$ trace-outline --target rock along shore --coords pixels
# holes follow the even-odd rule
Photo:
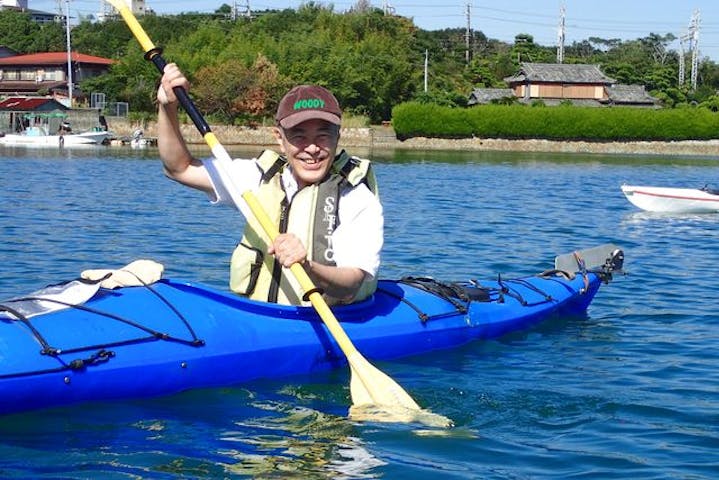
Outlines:
[[[586,153],[650,155],[707,156],[719,158],[719,140],[658,142],[642,141],[619,142],[557,141],[535,139],[515,140],[479,138],[457,139],[444,139],[417,137],[401,141],[397,140],[392,128],[385,126],[375,126],[364,128],[343,128],[341,135],[341,147],[360,147],[372,149],[453,150],[478,151],[511,151],[561,153]],[[256,145],[265,146],[275,144],[270,127],[248,128],[250,127],[217,125],[211,127],[218,139],[226,146]],[[130,136],[135,129],[142,128],[146,137],[156,137],[156,124],[152,121],[143,126],[131,123],[123,119],[113,119],[110,123],[110,129],[119,136]],[[181,127],[188,144],[204,144],[204,141],[192,124],[186,124]]]

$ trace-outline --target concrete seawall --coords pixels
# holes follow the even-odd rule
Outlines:
[[[564,153],[593,153],[616,154],[708,156],[719,158],[719,139],[704,141],[646,142],[640,141],[616,142],[558,141],[527,139],[523,140],[490,139],[480,138],[456,139],[443,139],[416,137],[403,141],[398,141],[391,127],[382,126],[374,126],[365,128],[343,128],[341,135],[341,147],[360,147],[372,149],[453,150],[478,151],[514,151]],[[240,126],[212,125],[212,130],[223,144],[229,146],[251,145],[266,146],[275,144],[270,127],[251,128]],[[135,129],[141,128],[146,137],[157,137],[156,122],[148,122],[143,125],[131,122],[123,118],[108,118],[109,127],[116,135],[129,137]],[[192,124],[184,124],[181,128],[186,141],[191,144],[204,144],[203,139]]]

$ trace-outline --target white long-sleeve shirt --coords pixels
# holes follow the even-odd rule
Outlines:
[[[355,187],[343,187],[340,192],[339,224],[331,236],[334,253],[333,259],[338,267],[351,267],[358,268],[376,278],[380,263],[380,254],[383,244],[383,230],[384,222],[382,205],[377,197],[363,183]],[[222,160],[211,158],[203,161],[213,185],[214,193],[210,198],[213,203],[236,206],[246,218],[252,214],[246,204],[235,205],[230,192],[233,187],[238,195],[248,190],[256,191],[261,182],[261,172],[253,159],[235,159],[229,164],[222,164],[231,180],[227,182],[225,175],[221,174],[217,164]],[[298,185],[290,169],[284,168],[282,181],[290,203],[298,189]]]

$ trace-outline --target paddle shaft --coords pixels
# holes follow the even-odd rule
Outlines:
[[[156,47],[130,10],[126,6],[115,1],[109,1],[119,12],[144,51],[144,57],[153,63],[162,75],[167,64],[162,55],[162,48]],[[199,132],[204,136],[209,133],[211,133],[211,129],[189,96],[186,90],[181,87],[176,87],[172,89],[178,100],[192,120]]]

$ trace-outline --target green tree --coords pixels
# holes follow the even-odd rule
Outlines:
[[[517,62],[517,63],[526,62],[536,62],[536,56],[537,48],[532,35],[525,33],[521,33],[515,36],[515,39],[513,51],[513,55]]]
[[[20,53],[34,53],[35,36],[40,32],[40,27],[36,22],[32,21],[28,14],[9,10],[0,10],[0,44],[12,49]]]
[[[127,49],[127,53],[122,60],[112,65],[108,74],[88,79],[79,84],[82,90],[89,93],[96,92],[105,93],[107,102],[119,101],[127,102],[131,111],[155,112],[155,101],[158,76],[156,69],[150,62],[145,61],[139,47],[133,39]]]
[[[277,67],[260,54],[252,65],[248,66],[237,60],[232,60],[214,65],[201,68],[195,75],[196,85],[192,88],[199,107],[203,110],[213,112],[217,119],[233,124],[238,119],[258,121],[264,117],[271,116],[276,108],[276,104],[279,93],[284,90],[285,84],[279,74]]]
[[[565,48],[565,56],[570,57],[574,57],[583,61],[586,61],[601,52],[588,40],[583,40],[579,42],[574,41],[571,45]]]
[[[356,1],[350,11],[338,14],[329,3],[306,2],[296,9],[257,11],[254,19],[241,18],[231,21],[226,4],[213,14],[146,15],[139,19],[157,46],[164,47],[165,59],[179,64],[191,80],[195,97],[201,102],[207,87],[207,114],[232,121],[253,120],[270,114],[283,90],[294,84],[315,83],[328,87],[335,93],[347,112],[367,116],[374,122],[389,119],[394,106],[412,99],[456,107],[463,105],[472,89],[478,87],[505,87],[504,78],[517,72],[518,61],[555,62],[555,47],[537,45],[531,34],[519,33],[512,44],[487,38],[481,31],[472,31],[469,65],[466,61],[466,31],[462,28],[433,31],[420,30],[409,18],[385,15],[366,1]],[[625,41],[592,37],[565,48],[565,63],[598,63],[604,73],[622,83],[641,84],[671,107],[704,102],[719,89],[719,66],[707,58],[700,61],[699,88],[692,92],[677,86],[678,54],[669,48],[673,36],[650,33],[646,37]],[[85,20],[73,30],[73,45],[76,50],[119,60],[105,77],[89,80],[85,91],[105,91],[109,100],[130,101],[132,109],[154,110],[153,103],[158,74],[144,59],[129,31],[121,20],[110,20],[98,25]],[[3,18],[0,14],[0,38],[13,37],[21,52],[32,51],[32,43],[22,44],[25,38],[39,38],[37,25],[13,23],[11,28],[3,28]],[[241,78],[261,75],[272,70],[276,68],[276,80],[262,80],[278,87],[276,91],[254,89],[252,82],[243,84],[232,78],[233,73]],[[218,93],[231,94],[234,88],[234,100],[212,108],[211,103]],[[429,53],[427,93],[423,89],[425,51]],[[213,83],[209,77],[214,71],[222,80]]]
[[[116,19],[109,19],[99,23],[93,23],[89,21],[84,21],[71,30],[73,49],[86,54],[109,58],[122,58],[126,53],[128,46],[133,37],[131,32],[122,20]]]
[[[667,48],[668,44],[676,40],[676,36],[671,33],[668,33],[662,36],[662,35],[651,33],[647,37],[641,38],[638,40],[644,47],[646,51],[651,57],[655,64],[664,65],[669,57],[669,52]]]
[[[676,69],[666,65],[654,64],[643,79],[643,83],[648,91],[663,91],[673,87],[676,83],[678,74]]]

